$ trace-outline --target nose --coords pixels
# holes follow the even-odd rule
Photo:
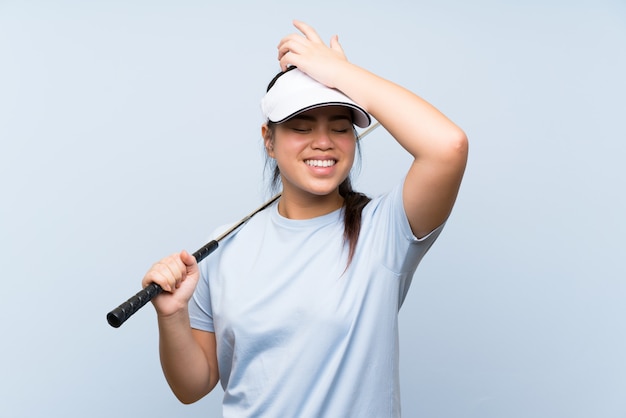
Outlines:
[[[333,142],[331,138],[329,130],[321,127],[315,131],[311,144],[311,147],[315,149],[325,150],[333,148]]]

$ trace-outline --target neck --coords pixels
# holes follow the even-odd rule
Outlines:
[[[337,190],[327,195],[319,195],[294,193],[284,189],[278,204],[278,210],[279,214],[289,219],[309,219],[328,214],[342,207],[344,200]]]

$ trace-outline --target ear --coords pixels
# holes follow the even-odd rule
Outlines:
[[[273,139],[271,138],[271,134],[269,128],[267,124],[263,124],[261,128],[261,133],[264,140],[264,145],[267,153],[269,157],[274,158],[273,143]]]

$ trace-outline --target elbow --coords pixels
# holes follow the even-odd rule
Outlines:
[[[173,392],[176,397],[180,403],[181,402],[183,404],[188,405],[192,404],[198,401],[202,397],[195,396],[189,395],[191,394]]]
[[[448,135],[445,145],[441,150],[441,154],[446,162],[463,166],[466,164],[469,150],[469,142],[467,136],[464,131],[457,127],[455,130]]]
[[[191,390],[188,388],[184,389],[180,388],[175,388],[170,386],[173,393],[180,403],[187,405],[193,404],[198,401],[211,392],[211,391],[215,385],[211,387],[199,388],[195,390]]]
[[[463,155],[467,156],[469,147],[469,142],[467,136],[464,131],[458,128],[455,134],[451,136],[451,142],[454,148],[459,153]]]
[[[208,394],[214,389],[217,384],[219,377],[216,373],[215,375],[211,376],[211,380],[203,384],[197,386],[189,387],[191,386],[179,387],[175,386],[170,383],[170,387],[172,391],[175,396],[182,404],[189,405],[194,403],[198,401],[204,397]]]
[[[187,394],[182,394],[174,393],[176,397],[182,404],[189,405],[194,403],[201,399],[204,396],[191,396]]]

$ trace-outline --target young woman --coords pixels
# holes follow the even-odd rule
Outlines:
[[[466,163],[468,142],[462,130],[420,97],[347,61],[336,35],[327,46],[310,26],[296,20],[293,25],[302,33],[285,36],[277,47],[281,73],[273,80],[261,105],[267,120],[261,129],[268,157],[275,163],[275,173],[283,188],[280,200],[251,219],[246,225],[220,243],[220,249],[199,265],[186,251],[159,260],[144,276],[143,286],[155,281],[166,291],[152,300],[158,315],[162,369],[175,395],[184,403],[192,403],[209,393],[220,380],[224,390],[223,409],[224,417],[400,417],[397,315],[418,264],[437,237],[454,204]],[[372,200],[352,190],[349,177],[357,145],[354,126],[368,127],[371,113],[414,159],[404,179],[388,193]]]

